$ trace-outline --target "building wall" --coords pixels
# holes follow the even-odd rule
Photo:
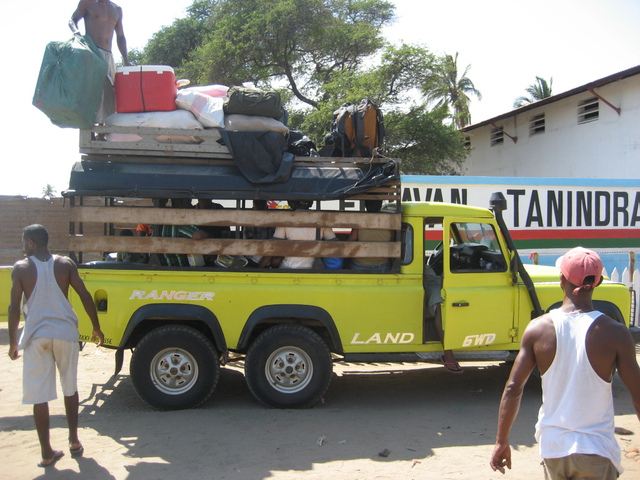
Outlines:
[[[20,196],[0,196],[0,266],[12,265],[18,260],[24,257],[21,238],[23,227],[32,224],[42,224],[49,231],[49,249],[52,253],[69,255],[69,202],[61,198],[54,198],[50,200],[37,198],[28,198]],[[104,235],[104,226],[100,224],[86,224],[83,229],[83,235]],[[103,204],[101,199],[95,198],[86,198],[85,204],[98,206]],[[101,256],[97,254],[88,254],[84,256],[83,261],[100,260]],[[114,228],[135,228],[135,225],[117,224]],[[137,201],[128,201],[127,204],[137,204]]]
[[[472,149],[464,168],[464,175],[489,176],[594,178],[640,178],[640,74],[595,89],[598,94],[622,111],[620,115],[602,101],[599,102],[599,119],[588,123],[578,125],[578,110],[580,102],[594,97],[590,92],[580,93],[519,114],[514,110],[514,115],[496,122],[496,126],[502,126],[507,134],[518,138],[515,143],[505,135],[503,144],[491,146],[492,124],[466,131],[470,137]],[[545,133],[529,135],[530,118],[543,113],[545,117]]]

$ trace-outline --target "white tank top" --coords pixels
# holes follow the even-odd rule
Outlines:
[[[57,283],[54,272],[55,255],[43,262],[31,255],[30,260],[36,265],[37,277],[34,290],[23,308],[25,322],[18,348],[24,348],[32,338],[42,337],[73,341],[79,341],[78,324],[78,319],[70,304]]]
[[[584,313],[566,313],[553,309],[550,313],[555,328],[557,344],[555,357],[550,367],[542,377],[543,403],[539,413],[535,436],[540,448],[541,458],[561,458],[575,453],[599,455],[610,459],[619,473],[623,471],[621,464],[621,452],[614,435],[614,413],[611,383],[604,381],[593,369],[588,358],[586,348],[586,335],[594,320],[601,316],[601,312],[595,311]]]

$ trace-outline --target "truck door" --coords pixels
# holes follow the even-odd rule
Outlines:
[[[476,219],[443,221],[443,259],[442,296],[444,300],[441,306],[445,349],[456,349],[485,346],[494,347],[503,344],[511,343],[510,331],[513,327],[517,289],[511,283],[505,245],[500,241],[493,224]]]

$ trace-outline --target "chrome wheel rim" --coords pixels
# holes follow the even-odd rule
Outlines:
[[[199,372],[197,363],[195,359],[188,351],[177,348],[164,349],[156,355],[151,364],[150,370],[151,378],[156,387],[163,393],[170,395],[180,395],[190,390],[198,379]]]
[[[290,394],[302,391],[311,381],[313,374],[313,365],[310,358],[304,350],[291,346],[287,346],[274,351],[269,357],[265,366],[265,373],[269,382],[277,391]]]

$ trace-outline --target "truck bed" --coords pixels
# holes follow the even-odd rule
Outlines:
[[[95,126],[91,131],[80,131],[80,150],[84,157],[73,166],[68,190],[62,194],[70,200],[70,251],[82,261],[83,253],[116,251],[148,254],[259,255],[318,257],[381,257],[398,259],[400,255],[400,185],[399,162],[390,158],[294,157],[288,179],[280,182],[254,183],[245,176],[225,147],[218,142],[220,135],[217,129],[198,130]],[[318,227],[351,229],[356,228],[380,228],[398,232],[393,242],[347,242],[247,240],[236,234],[233,238],[215,238],[195,242],[189,238],[149,238],[116,236],[116,224],[136,225],[142,223],[157,225],[225,226],[238,233],[242,227]],[[133,199],[205,199],[235,201],[235,208],[208,210],[153,208],[149,200],[147,206],[129,207],[123,200]],[[258,212],[246,208],[245,200],[316,200],[316,211],[297,211],[275,210]],[[337,202],[321,203],[325,201],[366,200],[370,199],[396,203],[393,213],[372,214],[360,212],[342,212]],[[84,235],[84,224],[103,223],[105,235]],[[132,142],[105,140],[109,135],[115,133],[140,136],[140,140]],[[167,138],[176,136],[200,139],[200,143],[166,143]],[[105,198],[103,207],[86,205],[86,198]]]

